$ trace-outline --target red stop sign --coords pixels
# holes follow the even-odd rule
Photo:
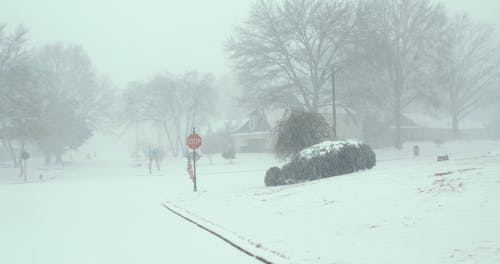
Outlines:
[[[200,147],[202,144],[202,139],[198,134],[194,133],[187,137],[186,143],[187,141],[187,146],[192,149],[196,149]]]

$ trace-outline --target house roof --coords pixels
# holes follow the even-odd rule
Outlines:
[[[228,131],[230,132],[238,129],[244,125],[250,119],[246,118],[248,119],[234,120],[219,120],[213,121],[207,126],[203,128],[203,131],[210,132],[224,131]]]
[[[451,129],[452,125],[451,124],[451,119],[448,117],[439,117],[417,113],[404,113],[404,116],[414,124],[412,127],[438,128],[441,129]],[[480,129],[484,128],[484,123],[470,120],[464,120],[460,122],[460,129]]]
[[[261,131],[257,132],[243,133],[231,134],[232,137],[249,136],[257,136],[266,135],[270,134],[270,131]]]
[[[339,115],[355,115],[357,112],[353,109],[339,102],[336,102],[336,114]],[[327,106],[323,106],[318,109],[318,112],[324,114],[332,114],[332,105],[325,105]]]
[[[250,113],[249,118],[243,125],[236,129],[232,131],[232,135],[233,134],[252,133],[266,131],[264,132],[270,131],[270,127],[266,118],[266,117],[263,112],[259,111],[252,111],[254,112]]]

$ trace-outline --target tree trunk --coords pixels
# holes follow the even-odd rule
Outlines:
[[[8,139],[6,139],[2,141],[2,143],[4,147],[11,157],[14,167],[17,168],[20,166],[19,159],[19,155],[15,151],[10,140]]]
[[[452,134],[455,139],[457,139],[459,136],[459,122],[457,114],[453,113],[452,116]]]
[[[402,142],[401,129],[402,117],[401,113],[402,109],[401,104],[401,98],[400,96],[396,96],[395,109],[395,135],[395,147],[399,150],[403,149],[402,148]]]
[[[44,152],[44,157],[45,165],[48,166],[50,165],[51,157],[51,155],[49,151],[44,151],[43,154]]]
[[[452,127],[452,135],[455,139],[458,138],[459,131],[458,122],[459,124],[458,115],[459,109],[458,105],[459,105],[458,101],[457,90],[453,86],[451,90],[450,88],[451,111]]]
[[[401,130],[401,114],[398,112],[396,112],[395,115],[396,120],[395,123],[395,147],[400,150],[402,149],[402,145]]]
[[[61,151],[56,151],[55,156],[56,160],[56,164],[60,165],[64,165],[62,157],[63,152]]]
[[[163,121],[162,123],[164,130],[165,133],[167,137],[172,153],[172,154],[175,158],[177,155],[175,151],[175,146],[170,133],[167,126],[166,121]]]
[[[176,148],[175,153],[176,151],[176,157],[178,157],[180,152],[184,152],[183,149],[183,140],[182,140],[180,123],[181,123],[179,118],[176,118],[175,125],[176,123],[176,132],[177,136],[176,143]]]

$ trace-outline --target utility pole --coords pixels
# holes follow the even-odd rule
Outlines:
[[[336,112],[336,102],[335,83],[335,70],[336,69],[332,68],[331,76],[332,80],[332,139],[335,140],[337,139],[337,132],[336,125],[337,127]]]
[[[138,167],[140,163],[139,158],[139,127],[137,119],[135,122],[136,128],[136,164]]]

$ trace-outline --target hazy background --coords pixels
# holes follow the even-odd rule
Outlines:
[[[117,0],[82,0],[78,1],[56,0],[18,0],[14,1],[0,0],[0,23],[8,22],[11,30],[21,23],[30,30],[28,40],[33,45],[47,44],[59,41],[67,43],[81,44],[90,56],[99,71],[107,73],[113,82],[122,87],[129,81],[148,78],[156,72],[167,71],[174,73],[181,73],[187,70],[196,69],[203,72],[211,72],[220,77],[231,72],[224,47],[224,43],[230,35],[234,26],[240,24],[248,15],[251,0],[140,0],[125,1]],[[500,29],[500,2],[496,0],[445,0],[440,2],[444,3],[451,12],[468,12],[476,22],[491,23]]]

